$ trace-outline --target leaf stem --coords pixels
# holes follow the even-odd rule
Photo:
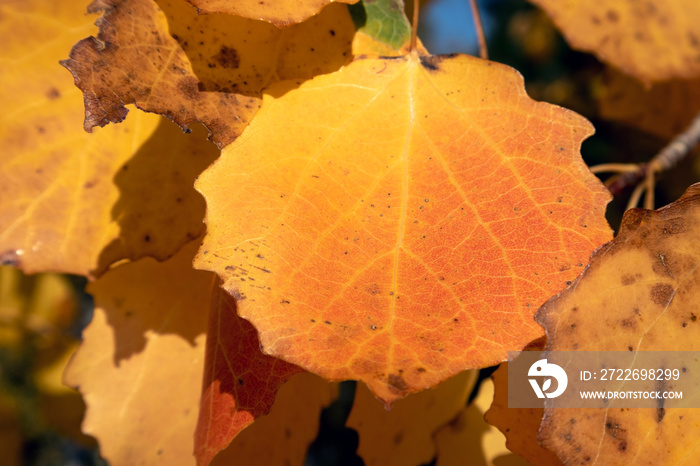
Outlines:
[[[488,58],[488,53],[485,36],[483,28],[479,11],[475,0],[469,0],[472,13],[475,25],[475,29],[477,34],[479,44],[480,58],[487,60]]]
[[[412,31],[409,52],[413,52],[416,48],[417,42],[417,30],[418,26],[419,16],[420,0],[413,0],[413,6],[414,6],[413,10]]]
[[[648,163],[634,164],[604,164],[591,167],[593,173],[611,172],[618,173],[606,181],[606,185],[613,195],[617,195],[627,187],[635,186],[627,207],[629,209],[637,206],[641,197],[645,192],[644,207],[648,209],[654,209],[654,188],[658,174],[671,169],[691,153],[694,148],[700,144],[700,112],[698,112],[686,130],[675,137]]]

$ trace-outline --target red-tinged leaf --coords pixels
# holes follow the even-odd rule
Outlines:
[[[467,56],[410,56],[389,59],[359,59],[335,73],[319,76],[299,86],[285,82],[272,87],[253,123],[198,180],[196,187],[208,200],[207,233],[194,264],[199,268],[218,272],[227,291],[238,299],[238,313],[256,325],[264,351],[332,380],[361,379],[387,404],[412,392],[428,388],[465,369],[492,365],[507,358],[507,352],[543,335],[532,317],[537,307],[579,274],[592,251],[612,236],[603,213],[610,194],[580,160],[579,144],[593,130],[588,122],[572,112],[527,98],[521,76],[509,67]]]
[[[213,295],[207,343],[203,390],[199,418],[195,436],[195,453],[200,465],[208,465],[216,454],[227,447],[236,435],[253,422],[256,417],[267,414],[274,403],[278,388],[294,375],[303,371],[298,367],[261,353],[256,331],[250,323],[240,318],[236,313],[236,302],[230,295],[217,287]]]
[[[211,464],[215,466],[246,465],[280,465],[303,466],[310,445],[319,433],[320,418],[322,409],[330,404],[338,395],[338,384],[330,383],[308,372],[303,372],[291,378],[288,382],[281,386],[269,414],[256,419],[254,423],[237,435],[228,448],[219,453]]]

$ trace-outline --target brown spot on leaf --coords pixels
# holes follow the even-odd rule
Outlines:
[[[390,374],[388,377],[388,388],[392,393],[399,394],[405,394],[408,390],[408,386],[402,376],[398,374]]]
[[[628,286],[635,283],[636,281],[635,277],[630,274],[626,274],[621,277],[621,284],[624,286]]]
[[[240,60],[236,49],[229,47],[225,45],[222,45],[218,54],[212,57],[221,67],[229,69],[234,69],[238,68],[240,64]]]
[[[59,90],[54,87],[51,87],[46,93],[46,97],[50,100],[55,100],[61,97],[61,94]]]
[[[663,306],[667,306],[670,302],[673,297],[674,293],[673,287],[669,284],[664,283],[660,283],[652,286],[649,293],[649,297],[655,304]]]

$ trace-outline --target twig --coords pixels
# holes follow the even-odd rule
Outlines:
[[[644,207],[648,209],[654,209],[654,191],[657,175],[674,167],[694,149],[700,142],[700,112],[698,112],[687,129],[677,136],[654,157],[649,163],[635,164],[604,164],[591,167],[592,173],[612,172],[617,174],[607,180],[605,184],[613,195],[617,195],[627,187],[635,186],[627,207],[629,209],[637,206],[642,195],[645,194]]]
[[[413,16],[412,27],[412,32],[409,50],[409,52],[413,52],[416,48],[417,42],[417,30],[418,26],[419,16],[420,0],[414,0],[413,4],[414,4]]]
[[[475,25],[475,29],[477,34],[479,44],[480,58],[488,60],[488,54],[485,36],[481,20],[479,11],[475,0],[470,0],[470,4],[473,17]]]

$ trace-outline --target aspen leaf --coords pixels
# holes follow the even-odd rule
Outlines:
[[[192,270],[190,261],[198,242],[192,242],[172,258],[160,263],[148,258],[118,266],[88,286],[96,304],[93,320],[83,333],[83,342],[66,371],[65,380],[68,385],[79,388],[87,405],[87,411],[82,430],[98,439],[102,454],[111,464],[172,465],[194,465],[193,440],[201,391],[206,325],[210,297],[217,278],[212,274]]]
[[[258,464],[265,465],[303,465],[308,448],[318,433],[321,410],[332,402],[338,395],[338,384],[330,383],[306,371],[292,377],[288,382],[281,386],[269,414],[259,418],[235,438],[230,446],[217,455],[211,465],[217,466]]]
[[[307,23],[282,31],[269,24],[223,14],[197,15],[196,10],[184,0],[164,0],[157,2],[150,0],[107,0],[93,2],[89,11],[105,13],[98,23],[100,30],[98,36],[82,40],[71,50],[70,59],[62,63],[73,73],[76,85],[85,93],[85,129],[122,121],[127,113],[125,105],[133,103],[142,110],[163,114],[186,130],[194,122],[202,122],[212,133],[212,140],[221,147],[231,142],[249,122],[258,109],[262,88],[279,79],[306,79],[316,74],[333,71],[348,61],[354,28],[345,5],[333,5]]]
[[[480,385],[478,395],[469,406],[465,407],[448,423],[434,434],[437,453],[436,466],[462,466],[466,464],[477,466],[524,466],[528,463],[518,456],[512,453],[506,448],[504,435],[495,428],[484,421],[484,413],[490,404],[494,396],[494,386],[491,380],[486,379]]]
[[[695,0],[669,0],[662,3],[632,0],[606,0],[595,2],[580,0],[529,0],[534,4],[544,9],[564,35],[573,48],[593,53],[601,60],[648,84],[652,82],[678,78],[687,79],[700,77],[700,34],[697,27],[697,21],[700,16],[700,4]]]
[[[391,50],[399,50],[409,42],[411,34],[411,26],[404,11],[404,0],[374,0],[360,2],[349,7],[350,12],[356,25],[358,34],[369,37]]]
[[[349,4],[355,3],[359,0],[291,0],[266,2],[258,0],[186,0],[196,7],[199,13],[226,13],[256,20],[267,21],[279,27],[289,26],[304,21],[320,12],[325,6],[335,2]]]
[[[536,317],[546,330],[548,351],[700,351],[700,324],[696,316],[700,314],[697,285],[700,280],[698,240],[700,236],[700,184],[695,184],[677,201],[656,211],[633,209],[625,214],[620,231],[616,238],[594,253],[587,269],[574,284],[542,307]],[[565,464],[581,463],[604,457],[607,464],[697,464],[700,459],[697,440],[700,417],[696,409],[675,408],[637,409],[557,409],[545,406],[545,417],[539,433],[543,446],[557,454]]]
[[[388,413],[365,386],[358,385],[351,413],[347,421],[347,426],[356,430],[359,435],[358,454],[367,466],[414,465],[429,463],[435,455],[435,447],[432,437],[436,430],[458,414],[464,407],[478,375],[478,371],[466,371],[436,386],[436,388],[412,395],[396,402]]]
[[[579,145],[591,132],[590,123],[572,112],[527,98],[521,76],[509,67],[467,56],[408,56],[391,59],[360,59],[334,73],[319,76],[298,86],[287,82],[271,87],[254,122],[195,183],[207,200],[207,233],[194,263],[197,268],[218,272],[224,288],[237,299],[238,313],[258,328],[262,350],[331,380],[360,379],[387,405],[408,394],[430,387],[466,369],[492,365],[507,358],[506,348],[522,347],[543,332],[531,318],[539,304],[576,277],[591,251],[611,237],[603,212],[610,195],[580,160]]]
[[[165,259],[202,232],[203,200],[191,187],[192,181],[219,153],[203,139],[201,127],[189,138],[159,117],[138,112],[125,125],[102,129],[89,136],[80,127],[84,111],[80,96],[69,75],[58,63],[76,40],[92,31],[94,18],[85,15],[82,2],[63,2],[59,5],[48,0],[25,1],[0,4],[0,37],[4,45],[0,53],[0,100],[5,105],[0,120],[0,142],[4,150],[0,162],[0,258],[2,262],[15,264],[28,273],[51,270],[84,275],[98,275],[112,263],[125,258],[134,259],[148,255]]]
[[[647,89],[638,81],[610,67],[605,72],[605,87],[599,98],[600,117],[607,119],[615,120],[658,136],[664,138],[669,139],[679,134],[688,127],[700,107],[700,79],[688,80],[674,80],[655,83]]]
[[[550,465],[557,466],[562,464],[555,454],[540,445],[537,436],[544,413],[544,408],[508,408],[508,362],[504,362],[491,376],[494,388],[493,402],[484,416],[486,421],[491,425],[497,427],[504,435],[506,439],[506,447],[524,458],[532,464],[544,466]],[[544,347],[544,342],[540,341],[538,345],[529,347],[541,351]]]
[[[298,367],[261,353],[256,331],[250,323],[237,316],[234,298],[216,286],[213,294],[208,335],[203,389],[199,419],[195,436],[195,453],[199,464],[208,464],[217,453],[226,447],[237,434],[251,424],[255,418],[268,413],[275,400],[278,387],[294,375],[303,371]]]

